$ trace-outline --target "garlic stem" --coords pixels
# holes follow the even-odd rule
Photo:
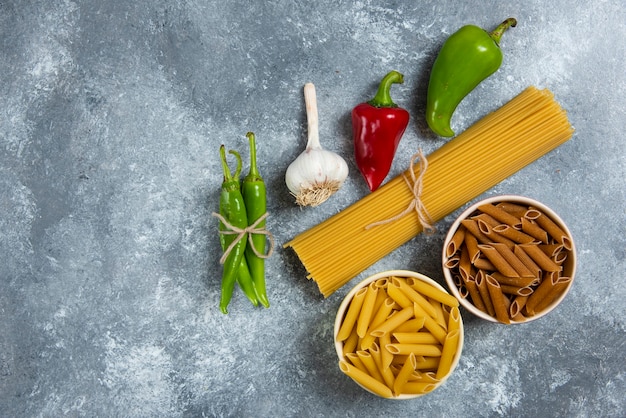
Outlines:
[[[305,106],[307,118],[307,131],[308,133],[306,150],[317,149],[322,149],[319,139],[318,115],[315,85],[309,82],[305,84],[304,89]]]

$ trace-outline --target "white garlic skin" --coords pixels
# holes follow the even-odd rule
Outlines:
[[[285,177],[286,184],[292,194],[298,195],[302,189],[309,189],[330,182],[337,182],[340,187],[348,176],[348,167],[346,161],[339,155],[331,151],[320,148],[311,148],[304,151],[288,166]]]

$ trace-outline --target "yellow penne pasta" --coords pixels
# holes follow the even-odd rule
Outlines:
[[[461,325],[461,316],[460,311],[458,307],[452,307],[448,318],[447,326],[447,330],[448,334],[453,331],[455,330],[459,330]]]
[[[392,332],[396,328],[404,322],[410,319],[414,316],[414,308],[410,306],[411,307],[404,308],[400,311],[397,312],[386,320],[386,321],[371,332],[372,335],[379,337],[384,334]]]
[[[407,283],[414,289],[423,295],[427,297],[435,300],[445,305],[452,307],[459,306],[458,300],[451,295],[438,289],[431,285],[427,283],[417,279],[411,278],[407,278]]]
[[[365,388],[378,395],[384,398],[392,398],[393,396],[392,390],[383,383],[382,383],[371,376],[352,365],[344,361],[339,361],[339,367],[341,371]]]
[[[344,354],[349,353],[356,351],[357,345],[359,341],[359,337],[357,333],[356,332],[356,327],[353,327],[349,337],[348,338],[344,340],[343,346],[343,350]]]
[[[389,284],[387,288],[387,293],[389,297],[390,297],[403,308],[410,307],[413,305],[413,302],[408,298],[406,294],[401,291],[399,282],[396,279],[396,282],[392,281]]]
[[[358,350],[356,353],[368,372],[370,376],[382,383],[384,383],[384,380],[376,364],[372,355],[369,351],[365,350]]]
[[[349,337],[351,333],[353,328],[355,328],[356,322],[359,316],[364,299],[367,292],[367,288],[363,288],[358,291],[353,298],[347,311],[337,336],[337,341],[343,341]]]
[[[440,342],[429,332],[394,332],[393,336],[399,343],[408,344],[437,344]]]
[[[393,354],[408,355],[413,354],[416,356],[423,356],[432,357],[441,355],[441,346],[439,342],[436,344],[412,344],[394,343],[390,344],[385,348]]]
[[[366,336],[367,330],[370,325],[371,320],[374,310],[374,306],[378,291],[378,287],[374,284],[376,283],[372,283],[367,287],[367,291],[357,321],[357,334],[362,338]]]
[[[406,295],[408,299],[417,304],[431,317],[435,318],[437,313],[433,307],[424,296],[423,296],[409,285],[406,280],[399,280],[396,278],[392,279],[394,285],[398,282],[398,286],[402,292]]]
[[[423,328],[425,321],[425,317],[417,317],[409,320],[403,323],[394,329],[394,332],[417,332]]]
[[[416,368],[416,372],[421,379],[424,376],[418,371],[434,371],[438,368],[440,360],[440,356],[435,357],[425,357],[421,360],[417,362]]]
[[[412,381],[406,383],[403,388],[403,392],[407,394],[426,394],[434,390],[437,386],[435,384],[428,382],[420,382]]]
[[[416,303],[413,304],[414,312],[416,317],[424,317],[424,327],[429,331],[442,343],[445,339],[446,331],[430,316]]]
[[[441,379],[448,375],[452,366],[453,359],[456,353],[460,336],[460,332],[459,329],[455,329],[448,333],[444,342],[441,354],[440,362],[435,376],[437,379]]]
[[[397,396],[403,393],[404,387],[408,381],[410,375],[415,371],[416,363],[415,355],[409,354],[408,360],[404,364],[398,373],[394,382],[393,393]]]

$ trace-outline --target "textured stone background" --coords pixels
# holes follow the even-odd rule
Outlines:
[[[211,0],[167,1],[14,1],[0,1],[0,412],[4,416],[349,416],[621,416],[626,415],[625,317],[626,219],[624,120],[626,12],[620,0],[584,1],[467,2],[335,1],[300,2],[281,0],[244,4]],[[401,402],[383,401],[363,391],[338,371],[332,340],[334,314],[343,296],[358,280],[380,270],[397,268],[417,270],[443,283],[439,251],[454,214],[439,222],[436,236],[419,236],[380,261],[324,301],[292,253],[279,248],[267,264],[270,310],[255,309],[238,293],[227,317],[218,311],[221,268],[215,218],[221,177],[218,150],[220,143],[245,151],[247,130],[257,133],[261,169],[269,187],[269,227],[280,245],[368,193],[353,162],[349,116],[350,108],[374,95],[378,80],[392,68],[404,72],[406,81],[392,91],[396,102],[410,110],[412,117],[391,171],[398,175],[418,146],[428,154],[445,142],[429,134],[422,119],[429,69],[444,39],[466,22],[490,29],[510,15],[520,22],[503,36],[504,65],[460,104],[453,121],[458,133],[530,85],[552,89],[577,129],[573,139],[484,194],[525,194],[554,208],[568,224],[578,245],[578,273],[572,291],[555,313],[530,324],[508,327],[483,322],[466,314],[466,346],[458,369],[442,388],[424,398]],[[322,144],[347,158],[351,171],[343,190],[320,208],[302,210],[294,206],[282,179],[287,166],[304,148],[306,132],[302,85],[309,80],[317,85]]]

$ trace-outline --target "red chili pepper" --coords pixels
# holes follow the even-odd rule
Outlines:
[[[403,75],[396,71],[391,71],[382,79],[375,97],[368,102],[357,105],[352,112],[352,120],[355,156],[357,166],[367,183],[371,191],[376,190],[388,174],[400,140],[409,122],[409,112],[397,106],[392,100],[390,94],[391,85],[395,83],[403,83]]]

